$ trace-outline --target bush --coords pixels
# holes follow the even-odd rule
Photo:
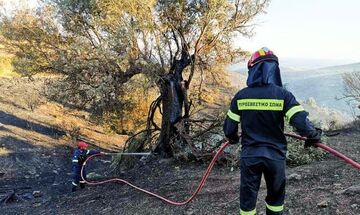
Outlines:
[[[324,158],[326,153],[320,149],[314,148],[312,147],[304,149],[304,143],[303,141],[293,140],[288,140],[287,165],[292,166],[297,166],[306,164],[311,163],[315,161],[320,160]]]
[[[137,162],[141,157],[142,156],[123,156],[120,154],[116,154],[112,157],[112,161],[111,168],[112,168],[116,171],[120,171],[132,168]],[[144,142],[146,141],[146,137],[147,137],[145,132],[142,132],[135,136],[130,137],[127,141],[126,145],[124,146],[125,148],[124,152],[128,153],[139,152],[143,151],[146,146],[145,146]]]
[[[324,158],[326,154],[323,150],[311,147],[305,149],[304,146],[304,141],[297,140],[293,138],[289,138],[288,141],[288,149],[286,157],[288,166],[297,166],[307,164]],[[291,126],[287,124],[285,130],[287,132],[292,131],[292,130]],[[325,137],[322,137],[322,140],[325,141]]]

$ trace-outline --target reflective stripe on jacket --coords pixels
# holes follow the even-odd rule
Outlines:
[[[275,160],[282,160],[286,158],[287,142],[284,133],[284,120],[285,118],[291,125],[295,127],[300,135],[307,136],[311,136],[316,132],[314,127],[307,118],[308,114],[296,100],[292,93],[283,88],[277,62],[263,62],[249,70],[249,76],[247,82],[248,86],[237,93],[232,100],[224,125],[224,132],[226,137],[234,141],[238,141],[238,123],[241,122],[242,138],[241,142],[242,146],[241,157],[264,157]]]

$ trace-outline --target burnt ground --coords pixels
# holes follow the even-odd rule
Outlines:
[[[159,200],[134,190],[123,184],[113,183],[97,186],[88,186],[84,189],[71,194],[71,155],[74,147],[66,137],[67,133],[61,127],[53,125],[37,112],[32,112],[17,99],[1,96],[0,101],[0,197],[7,203],[0,203],[1,214],[187,214],[238,214],[239,208],[239,191],[240,177],[238,167],[231,171],[231,166],[215,166],[204,188],[192,203],[179,207],[169,205]],[[360,214],[360,171],[356,170],[333,156],[329,156],[322,161],[287,169],[288,176],[285,209],[285,214],[343,214],[356,215]],[[119,176],[130,181],[141,187],[179,201],[186,199],[196,187],[207,165],[206,163],[183,163],[170,159],[156,159],[140,164],[134,169],[122,172]],[[328,139],[327,144],[360,162],[360,130],[351,128],[341,131],[339,135]],[[95,180],[115,176],[109,170],[111,157],[105,157],[91,162],[88,168],[88,173],[95,176]],[[264,204],[263,200],[266,194],[266,186],[262,183],[258,199],[258,208],[259,214],[264,214]],[[47,112],[42,105],[41,113]],[[104,150],[117,147],[107,146]],[[32,117],[25,114],[26,110]],[[15,198],[5,199],[11,196]]]

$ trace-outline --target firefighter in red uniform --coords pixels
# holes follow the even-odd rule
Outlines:
[[[230,143],[234,144],[239,141],[238,130],[238,125],[241,121],[242,138],[241,143],[242,147],[241,156],[240,215],[252,215],[256,214],[256,201],[262,175],[264,175],[267,189],[267,195],[265,199],[266,205],[266,214],[283,214],[285,191],[285,162],[287,147],[287,143],[284,133],[284,118],[293,126],[300,135],[307,137],[306,146],[315,146],[315,143],[320,142],[321,136],[321,130],[314,127],[311,122],[307,119],[308,114],[291,93],[282,87],[278,58],[268,48],[264,47],[254,53],[248,63],[248,72],[247,87],[239,91],[232,100],[224,125],[224,133]]]

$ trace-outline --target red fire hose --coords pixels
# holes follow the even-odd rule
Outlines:
[[[170,200],[164,197],[141,188],[135,185],[134,185],[127,181],[119,178],[114,178],[102,181],[96,182],[87,181],[83,176],[83,170],[85,166],[87,161],[97,156],[103,155],[101,154],[96,154],[88,157],[84,163],[81,169],[81,174],[82,180],[84,180],[87,184],[94,185],[98,185],[111,182],[116,182],[116,181],[124,183],[135,189],[160,199],[172,205],[179,206],[184,205],[188,203],[194,199],[195,197],[200,191],[204,185],[207,179],[210,174],[213,167],[216,161],[226,147],[227,147],[229,143],[228,141],[224,142],[214,156],[206,170],[197,188],[190,197],[186,200],[182,202],[178,202]]]
[[[343,154],[339,152],[324,144],[320,143],[316,143],[317,146],[335,156],[340,158],[346,162],[347,163],[360,170],[360,163],[358,163],[355,161],[349,158]],[[306,138],[298,135],[294,134],[285,133],[286,136],[301,140],[306,140]]]
[[[88,157],[82,166],[81,171],[81,176],[82,180],[91,185],[98,185],[116,181],[124,183],[131,187],[135,189],[162,200],[169,204],[177,206],[185,205],[194,199],[195,197],[200,191],[204,185],[216,161],[223,151],[229,144],[228,140],[227,142],[223,143],[222,145],[216,153],[210,163],[203,175],[203,176],[197,188],[193,193],[187,200],[180,202],[173,201],[166,198],[155,193],[148,191],[137,186],[123,179],[118,178],[114,178],[102,181],[94,182],[86,180],[83,176],[83,171],[87,161],[92,159],[97,156],[104,155],[102,154],[96,154]],[[347,157],[341,153],[321,143],[317,143],[316,145],[326,151],[342,159],[347,163],[360,170],[360,164]],[[285,133],[286,136],[301,140],[306,140],[306,138],[293,134]]]

